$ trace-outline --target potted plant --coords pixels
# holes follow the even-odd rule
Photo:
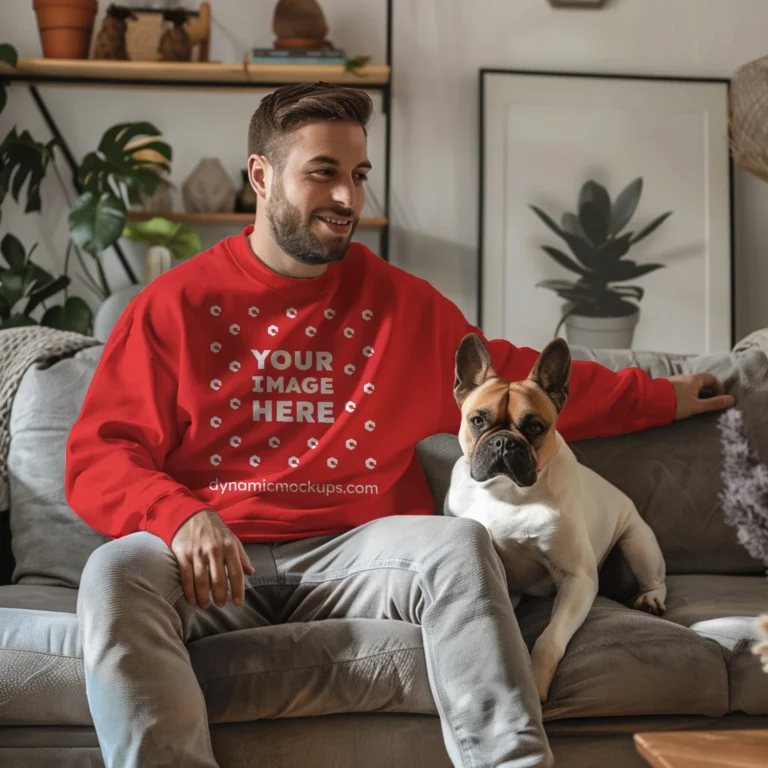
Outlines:
[[[565,323],[569,343],[592,348],[630,348],[639,318],[639,303],[644,295],[644,289],[637,285],[614,285],[638,278],[666,266],[658,263],[640,264],[625,258],[632,247],[655,231],[673,213],[669,211],[654,219],[639,231],[625,231],[636,211],[643,190],[643,178],[633,180],[612,202],[605,187],[593,180],[587,181],[580,189],[577,213],[564,212],[559,225],[538,206],[530,206],[542,221],[567,244],[572,256],[553,246],[543,245],[542,249],[561,266],[578,276],[577,280],[554,279],[541,281],[536,285],[554,291],[565,301],[561,318],[555,330],[555,337]]]
[[[8,232],[0,242],[0,249],[5,265],[0,267],[0,330],[27,325],[40,325],[88,334],[91,326],[92,313],[88,305],[79,297],[66,295],[66,290],[71,280],[66,274],[56,278],[30,260],[37,243],[27,251],[16,237]],[[65,291],[64,304],[47,306],[46,301],[61,291]],[[31,316],[39,304],[45,312],[39,322]]]
[[[44,58],[88,59],[94,22],[98,7],[97,0],[33,0]]]
[[[161,217],[155,217],[145,221],[128,222],[123,231],[122,236],[148,245],[145,261],[145,282],[148,283],[160,274],[174,266],[174,262],[190,258],[202,250],[201,240],[197,232],[180,222],[173,222]]]
[[[6,266],[0,265],[0,327],[37,323],[54,327],[88,333],[92,327],[92,311],[81,298],[67,296],[69,259],[73,253],[80,263],[83,283],[103,302],[111,293],[101,261],[101,254],[121,237],[127,221],[127,208],[153,195],[170,169],[171,149],[160,137],[158,130],[150,122],[120,123],[105,132],[96,150],[88,154],[77,169],[78,197],[73,200],[53,157],[59,142],[55,139],[45,143],[37,142],[27,130],[19,132],[15,125],[0,143],[0,206],[9,192],[16,202],[22,202],[26,213],[41,211],[40,186],[50,168],[70,208],[69,233],[63,275],[55,278],[30,260],[37,244],[27,250],[14,236],[5,236],[0,248]],[[0,46],[0,61],[11,67],[17,65],[16,53],[12,46],[4,44]],[[64,304],[49,307],[45,303],[63,290]],[[95,279],[83,253],[90,254],[96,273]],[[5,87],[0,87],[0,112],[5,104]],[[39,320],[30,314],[40,306],[45,312]],[[27,301],[22,310],[17,312],[20,301]]]

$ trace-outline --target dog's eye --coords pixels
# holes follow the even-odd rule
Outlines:
[[[536,436],[541,435],[544,431],[544,427],[539,423],[532,423],[526,428],[526,432],[531,435]]]
[[[475,416],[471,418],[471,424],[476,427],[479,428],[483,426],[485,422],[482,416]]]

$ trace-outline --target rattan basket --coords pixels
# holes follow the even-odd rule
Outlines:
[[[763,179],[768,181],[768,56],[744,64],[732,76],[730,100],[730,140],[734,161],[738,167]]]

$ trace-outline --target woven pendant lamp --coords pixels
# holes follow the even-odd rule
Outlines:
[[[739,67],[732,77],[730,96],[730,139],[734,162],[740,168],[768,182],[768,55]]]

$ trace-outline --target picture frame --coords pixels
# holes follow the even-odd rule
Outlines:
[[[589,9],[599,9],[605,6],[608,0],[549,0],[550,5],[555,8],[566,8]]]
[[[540,349],[558,335],[574,346],[606,349],[638,349],[676,354],[703,354],[730,349],[735,344],[733,169],[728,132],[729,79],[491,69],[479,71],[479,127],[478,324],[488,338],[509,338],[517,345]]]

